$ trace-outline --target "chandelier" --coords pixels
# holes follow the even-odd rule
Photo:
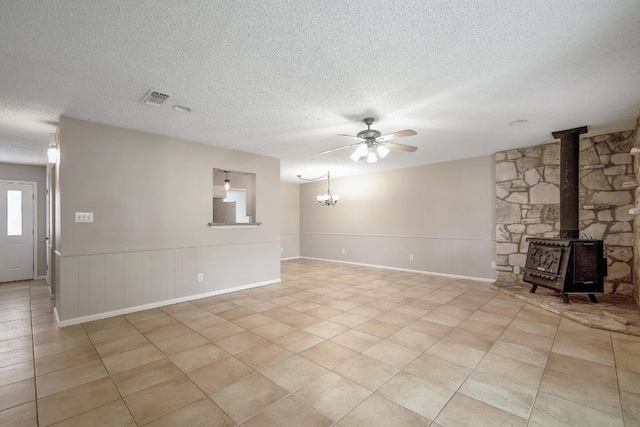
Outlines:
[[[331,194],[330,185],[330,172],[328,171],[327,173],[319,177],[311,179],[304,179],[301,175],[297,175],[298,178],[304,181],[316,181],[321,179],[327,176],[327,193],[319,195],[316,198],[320,206],[335,206],[339,200],[340,196]]]

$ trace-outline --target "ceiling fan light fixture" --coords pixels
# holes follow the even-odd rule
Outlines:
[[[381,159],[385,157],[389,154],[390,150],[388,148],[383,145],[378,145],[376,148],[377,153]]]
[[[368,148],[366,144],[363,144],[359,145],[351,156],[351,160],[358,162],[362,160],[366,157],[368,152]]]
[[[373,163],[377,162],[378,159],[375,151],[372,148],[369,153],[367,157],[367,162],[369,163]]]

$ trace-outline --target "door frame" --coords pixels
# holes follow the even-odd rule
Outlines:
[[[33,190],[33,234],[32,238],[33,242],[33,278],[30,280],[36,280],[38,277],[37,273],[38,263],[37,253],[38,225],[38,217],[37,212],[38,202],[37,181],[28,181],[5,179],[0,179],[0,183],[13,184],[22,184],[31,185]]]

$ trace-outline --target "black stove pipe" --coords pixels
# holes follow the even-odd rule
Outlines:
[[[552,133],[553,137],[561,139],[560,146],[560,238],[579,239],[579,135],[587,132],[587,126],[577,128],[569,129]]]

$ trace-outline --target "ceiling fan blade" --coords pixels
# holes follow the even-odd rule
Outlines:
[[[404,151],[409,152],[414,152],[418,149],[416,148],[418,147],[401,144],[395,143],[385,143],[387,144],[382,144],[382,146],[392,149]]]
[[[331,149],[320,152],[317,154],[325,154],[336,151],[352,147],[356,146],[361,144],[363,142],[360,142],[356,143],[344,146]]]
[[[366,141],[366,139],[351,135],[343,134],[337,134],[337,136],[341,136],[346,137],[353,139],[355,139],[361,141]]]
[[[396,132],[384,135],[377,138],[376,139],[377,142],[384,142],[404,137],[416,135],[417,134],[414,130],[408,129],[406,130],[398,131]]]

